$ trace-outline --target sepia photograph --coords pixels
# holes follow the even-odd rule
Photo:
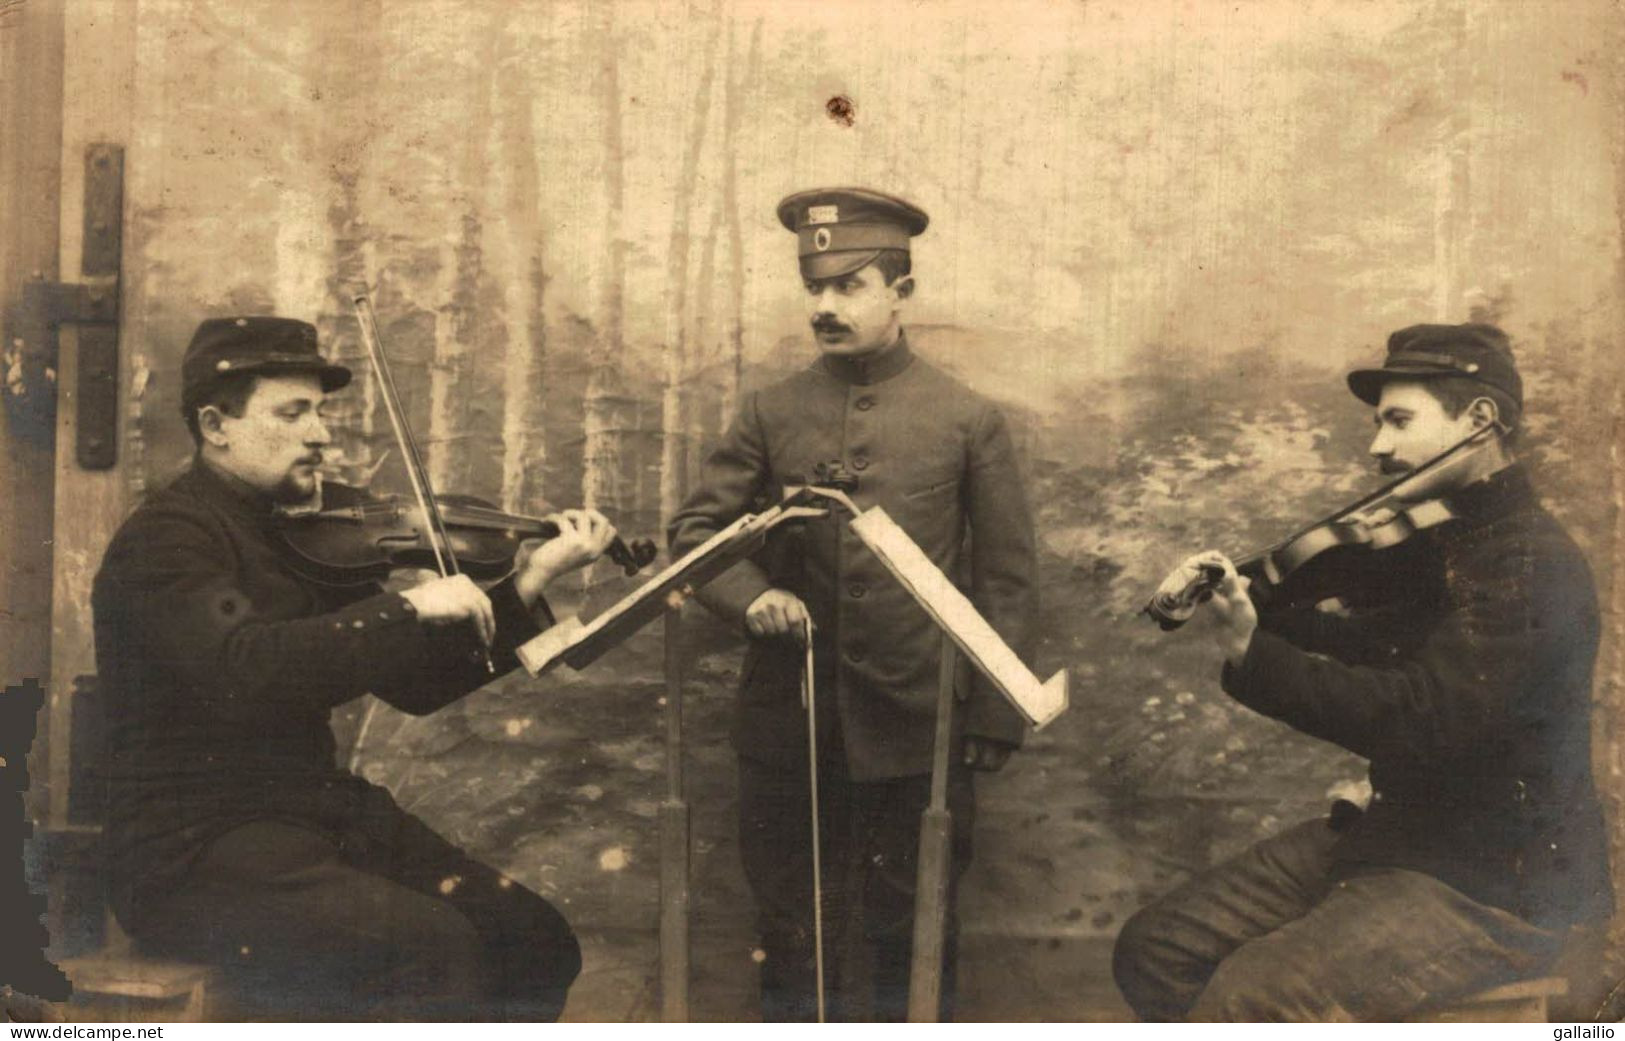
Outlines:
[[[1625,6],[1603,0],[0,0],[0,1016],[17,1024],[472,1023],[1512,1023],[1594,1038],[1625,1018],[1625,611],[1620,445],[1625,444]]]

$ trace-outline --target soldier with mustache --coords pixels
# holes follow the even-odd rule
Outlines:
[[[306,506],[319,496],[318,469],[331,436],[321,415],[325,397],[350,382],[350,371],[321,357],[314,326],[280,317],[244,316],[202,322],[182,362],[182,413],[198,449],[189,470],[144,501],[117,531],[95,579],[93,598],[97,659],[109,714],[109,817],[106,834],[113,911],[126,931],[149,954],[218,964],[239,1000],[281,1018],[555,1019],[580,968],[580,948],[567,922],[548,901],[465,854],[398,806],[388,791],[337,767],[330,710],[367,692],[414,716],[433,712],[492,680],[485,658],[503,673],[518,665],[513,649],[553,622],[542,591],[554,579],[599,557],[615,533],[593,510],[556,514],[562,534],[519,559],[514,575],[483,591],[462,575],[432,579],[395,594],[372,584],[331,588],[309,579],[291,565],[277,538],[278,510]]]
[[[700,591],[700,602],[749,636],[732,733],[739,769],[741,855],[759,913],[761,1008],[766,1020],[808,1019],[815,1009],[807,718],[799,697],[804,655],[798,639],[808,618],[814,624],[827,951],[843,954],[830,982],[834,1018],[852,1016],[868,983],[879,1019],[901,1020],[906,1012],[919,824],[929,793],[940,641],[935,625],[837,516],[794,532],[776,531],[763,551]],[[741,515],[778,500],[784,485],[813,477],[817,464],[839,461],[858,479],[857,505],[884,507],[945,573],[962,578],[975,605],[1018,654],[1031,651],[1036,609],[1036,541],[1007,423],[995,405],[915,354],[902,327],[902,314],[915,289],[909,242],[929,221],[920,208],[887,193],[854,188],[813,190],[790,195],[777,207],[780,222],[795,235],[818,356],[808,368],[745,396],[735,421],[709,456],[699,484],[668,530],[673,554],[683,554]],[[998,770],[1023,739],[1024,723],[994,690],[963,676],[949,802],[956,828],[954,879],[969,864],[974,770]],[[943,987],[944,1019],[951,1009],[955,963],[953,917],[950,912]],[[851,972],[859,960],[873,967],[866,980]]]
[[[1209,602],[1196,608],[1223,659],[1222,685],[1230,697],[1265,715],[1369,759],[1372,793],[1367,808],[1339,800],[1328,817],[1292,827],[1161,897],[1127,922],[1115,945],[1114,970],[1121,992],[1144,1020],[1394,1021],[1548,968],[1572,924],[1606,920],[1612,901],[1602,819],[1591,775],[1591,679],[1599,638],[1598,605],[1589,566],[1562,526],[1544,509],[1512,449],[1523,406],[1522,382],[1504,333],[1491,325],[1415,325],[1392,334],[1383,366],[1349,374],[1350,390],[1376,411],[1371,453],[1384,473],[1407,473],[1478,431],[1492,439],[1458,465],[1439,469],[1439,487],[1455,516],[1366,561],[1377,580],[1347,615],[1306,606],[1256,605],[1229,559],[1211,551],[1188,559],[1162,588],[1173,593],[1205,565],[1223,569],[1225,580]]]

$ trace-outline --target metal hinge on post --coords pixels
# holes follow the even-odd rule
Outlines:
[[[60,327],[66,323],[78,327],[77,379],[72,395],[76,402],[76,459],[84,469],[112,468],[117,458],[118,349],[121,248],[123,147],[111,144],[92,144],[85,149],[84,220],[80,282],[70,283],[47,281],[38,273],[23,285],[21,297],[6,309],[3,398],[13,434],[43,444],[54,437]]]

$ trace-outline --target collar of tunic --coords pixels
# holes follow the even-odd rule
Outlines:
[[[270,498],[256,491],[247,484],[204,463],[201,458],[194,458],[191,468],[176,482],[199,497],[226,510],[251,518],[267,520],[273,516],[273,504]]]
[[[1470,526],[1487,524],[1507,515],[1535,504],[1536,496],[1526,470],[1522,464],[1513,464],[1482,480],[1461,488],[1450,497],[1458,516]]]
[[[885,381],[903,372],[912,362],[914,357],[905,334],[900,332],[897,342],[886,348],[869,354],[858,356],[824,354],[814,363],[813,368],[849,384],[868,385]]]

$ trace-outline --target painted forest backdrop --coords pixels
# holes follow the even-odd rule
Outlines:
[[[1387,332],[1419,320],[1496,319],[1515,336],[1529,377],[1530,441],[1539,483],[1590,554],[1606,606],[1613,590],[1620,311],[1618,8],[1608,2],[1148,3],[515,3],[471,0],[85,3],[67,12],[65,207],[85,141],[126,143],[123,508],[185,463],[175,365],[196,322],[214,314],[271,312],[314,319],[333,353],[366,370],[347,297],[368,288],[436,485],[529,513],[587,502],[635,536],[660,532],[742,389],[811,360],[793,242],[772,217],[782,194],[823,183],[869,184],[910,196],[933,215],[916,248],[915,346],[1001,403],[1013,418],[1040,522],[1046,627],[1040,668],[1073,670],[1074,708],[985,786],[976,861],[965,895],[967,1013],[1022,1018],[1111,1014],[1104,950],[1125,916],[1152,894],[1359,783],[1361,762],[1242,710],[1219,693],[1212,653],[1133,617],[1148,588],[1187,551],[1252,547],[1367,487],[1368,414],[1341,388],[1344,369],[1378,358]],[[536,683],[514,676],[426,720],[350,705],[337,721],[359,768],[440,829],[561,903],[589,940],[589,971],[571,1004],[577,1019],[651,1016],[661,693],[657,636],[647,633],[589,672]],[[698,1015],[751,1015],[750,920],[732,842],[732,766],[722,727],[740,642],[697,614],[689,662],[691,794],[696,806]],[[388,425],[368,380],[339,400],[335,475],[402,489]],[[1619,817],[1619,689],[1609,649],[1597,761]],[[87,588],[95,556],[57,561],[59,603]],[[599,602],[623,591],[605,569],[579,595]],[[855,106],[850,126],[825,110],[836,95]]]

